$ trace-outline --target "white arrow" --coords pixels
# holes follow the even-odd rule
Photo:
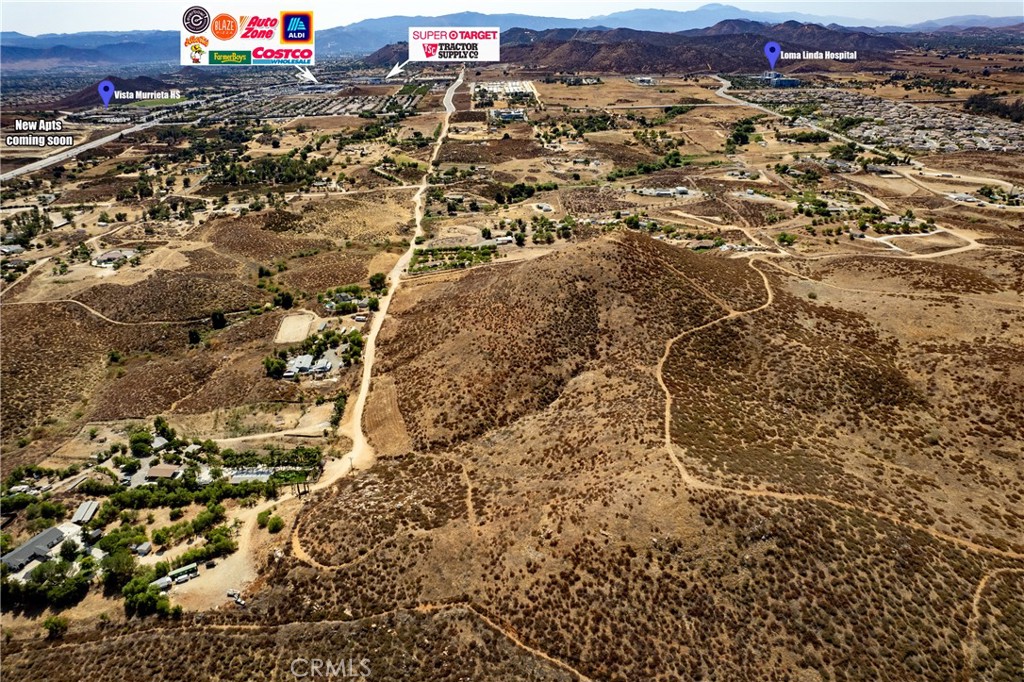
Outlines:
[[[390,79],[402,72],[404,68],[411,60],[406,60],[405,62],[396,64],[386,78]]]
[[[296,76],[300,81],[304,81],[314,83],[318,83],[318,82],[314,75],[309,71],[308,67],[304,67],[297,65],[295,65],[299,72]]]

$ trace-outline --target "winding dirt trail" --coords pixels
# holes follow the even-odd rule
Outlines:
[[[3,305],[9,306],[30,305],[61,304],[74,304],[84,309],[91,314],[111,324],[122,326],[144,326],[185,324],[209,321],[209,316],[175,320],[151,320],[135,322],[128,322],[116,320],[108,317],[102,313],[86,304],[74,299],[46,299],[35,301],[4,302]]]
[[[468,602],[457,601],[448,603],[424,603],[409,607],[399,607],[362,617],[345,620],[325,620],[295,621],[274,625],[255,624],[249,623],[227,624],[192,623],[189,628],[198,631],[260,631],[280,629],[306,625],[353,625],[382,618],[401,613],[435,614],[447,612],[462,612],[472,615],[494,631],[504,637],[517,648],[574,676],[582,682],[593,682],[593,680],[567,663],[527,644],[520,639],[514,630],[497,622],[490,616]],[[55,652],[77,648],[89,642],[69,642],[48,646],[46,651]],[[103,638],[104,643],[127,638],[137,638],[140,632],[134,631],[111,635]]]
[[[1003,567],[991,570],[983,576],[975,590],[972,600],[972,611],[968,626],[968,633],[962,644],[964,660],[964,667],[962,677],[965,680],[973,679],[972,669],[977,655],[977,639],[979,623],[981,618],[980,607],[986,588],[993,579],[1005,574],[1024,574],[1024,568],[1011,568]]]
[[[766,288],[767,300],[761,305],[748,310],[731,312],[715,320],[684,331],[667,341],[656,371],[657,379],[666,397],[664,416],[664,439],[667,453],[686,485],[694,489],[763,498],[792,501],[813,501],[873,516],[899,526],[926,533],[936,539],[954,544],[975,552],[1016,560],[1024,560],[1024,554],[981,545],[972,541],[939,531],[931,527],[890,514],[834,499],[827,496],[809,493],[790,493],[761,489],[735,488],[711,483],[692,475],[677,453],[671,434],[672,395],[664,379],[664,366],[675,343],[681,339],[728,320],[756,313],[774,304],[775,295],[767,275],[758,268],[754,259],[750,259],[747,264],[760,274]]]

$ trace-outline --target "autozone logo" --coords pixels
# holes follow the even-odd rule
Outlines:
[[[438,51],[438,43],[424,43],[422,45],[424,52],[426,58],[432,58],[436,56]]]
[[[242,39],[268,39],[273,38],[279,21],[278,18],[254,16],[240,16],[240,22],[243,27],[242,35],[238,36]]]

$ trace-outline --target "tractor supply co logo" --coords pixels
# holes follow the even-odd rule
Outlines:
[[[192,6],[185,10],[183,14],[183,23],[184,27],[189,33],[196,34],[200,34],[206,31],[209,27],[211,23],[211,18],[209,13],[205,8],[198,6]]]
[[[248,51],[209,51],[209,64],[214,65],[232,65],[245,64],[247,65],[252,63],[252,54]]]
[[[313,38],[313,26],[312,28],[313,17],[311,12],[282,12],[280,22],[282,27],[281,34],[281,42],[289,44],[308,44],[312,42]]]
[[[231,12],[220,12],[217,6],[189,6],[183,11],[182,48],[180,58],[180,65],[286,65],[311,66],[315,64],[313,11],[282,11],[277,7],[257,2],[246,8],[251,14],[239,14]]]
[[[207,52],[203,49],[209,45],[209,40],[203,36],[197,36],[193,35],[185,39],[184,44],[188,51],[190,64],[203,64],[202,57]]]
[[[500,61],[500,29],[472,27],[460,28],[415,28],[409,27],[409,60],[414,61]]]

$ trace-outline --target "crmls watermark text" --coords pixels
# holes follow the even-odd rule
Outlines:
[[[350,678],[369,678],[371,674],[370,661],[366,659],[356,659],[352,658],[336,660],[313,658],[296,658],[291,662],[290,671],[293,676],[298,679],[315,678],[339,679]]]

